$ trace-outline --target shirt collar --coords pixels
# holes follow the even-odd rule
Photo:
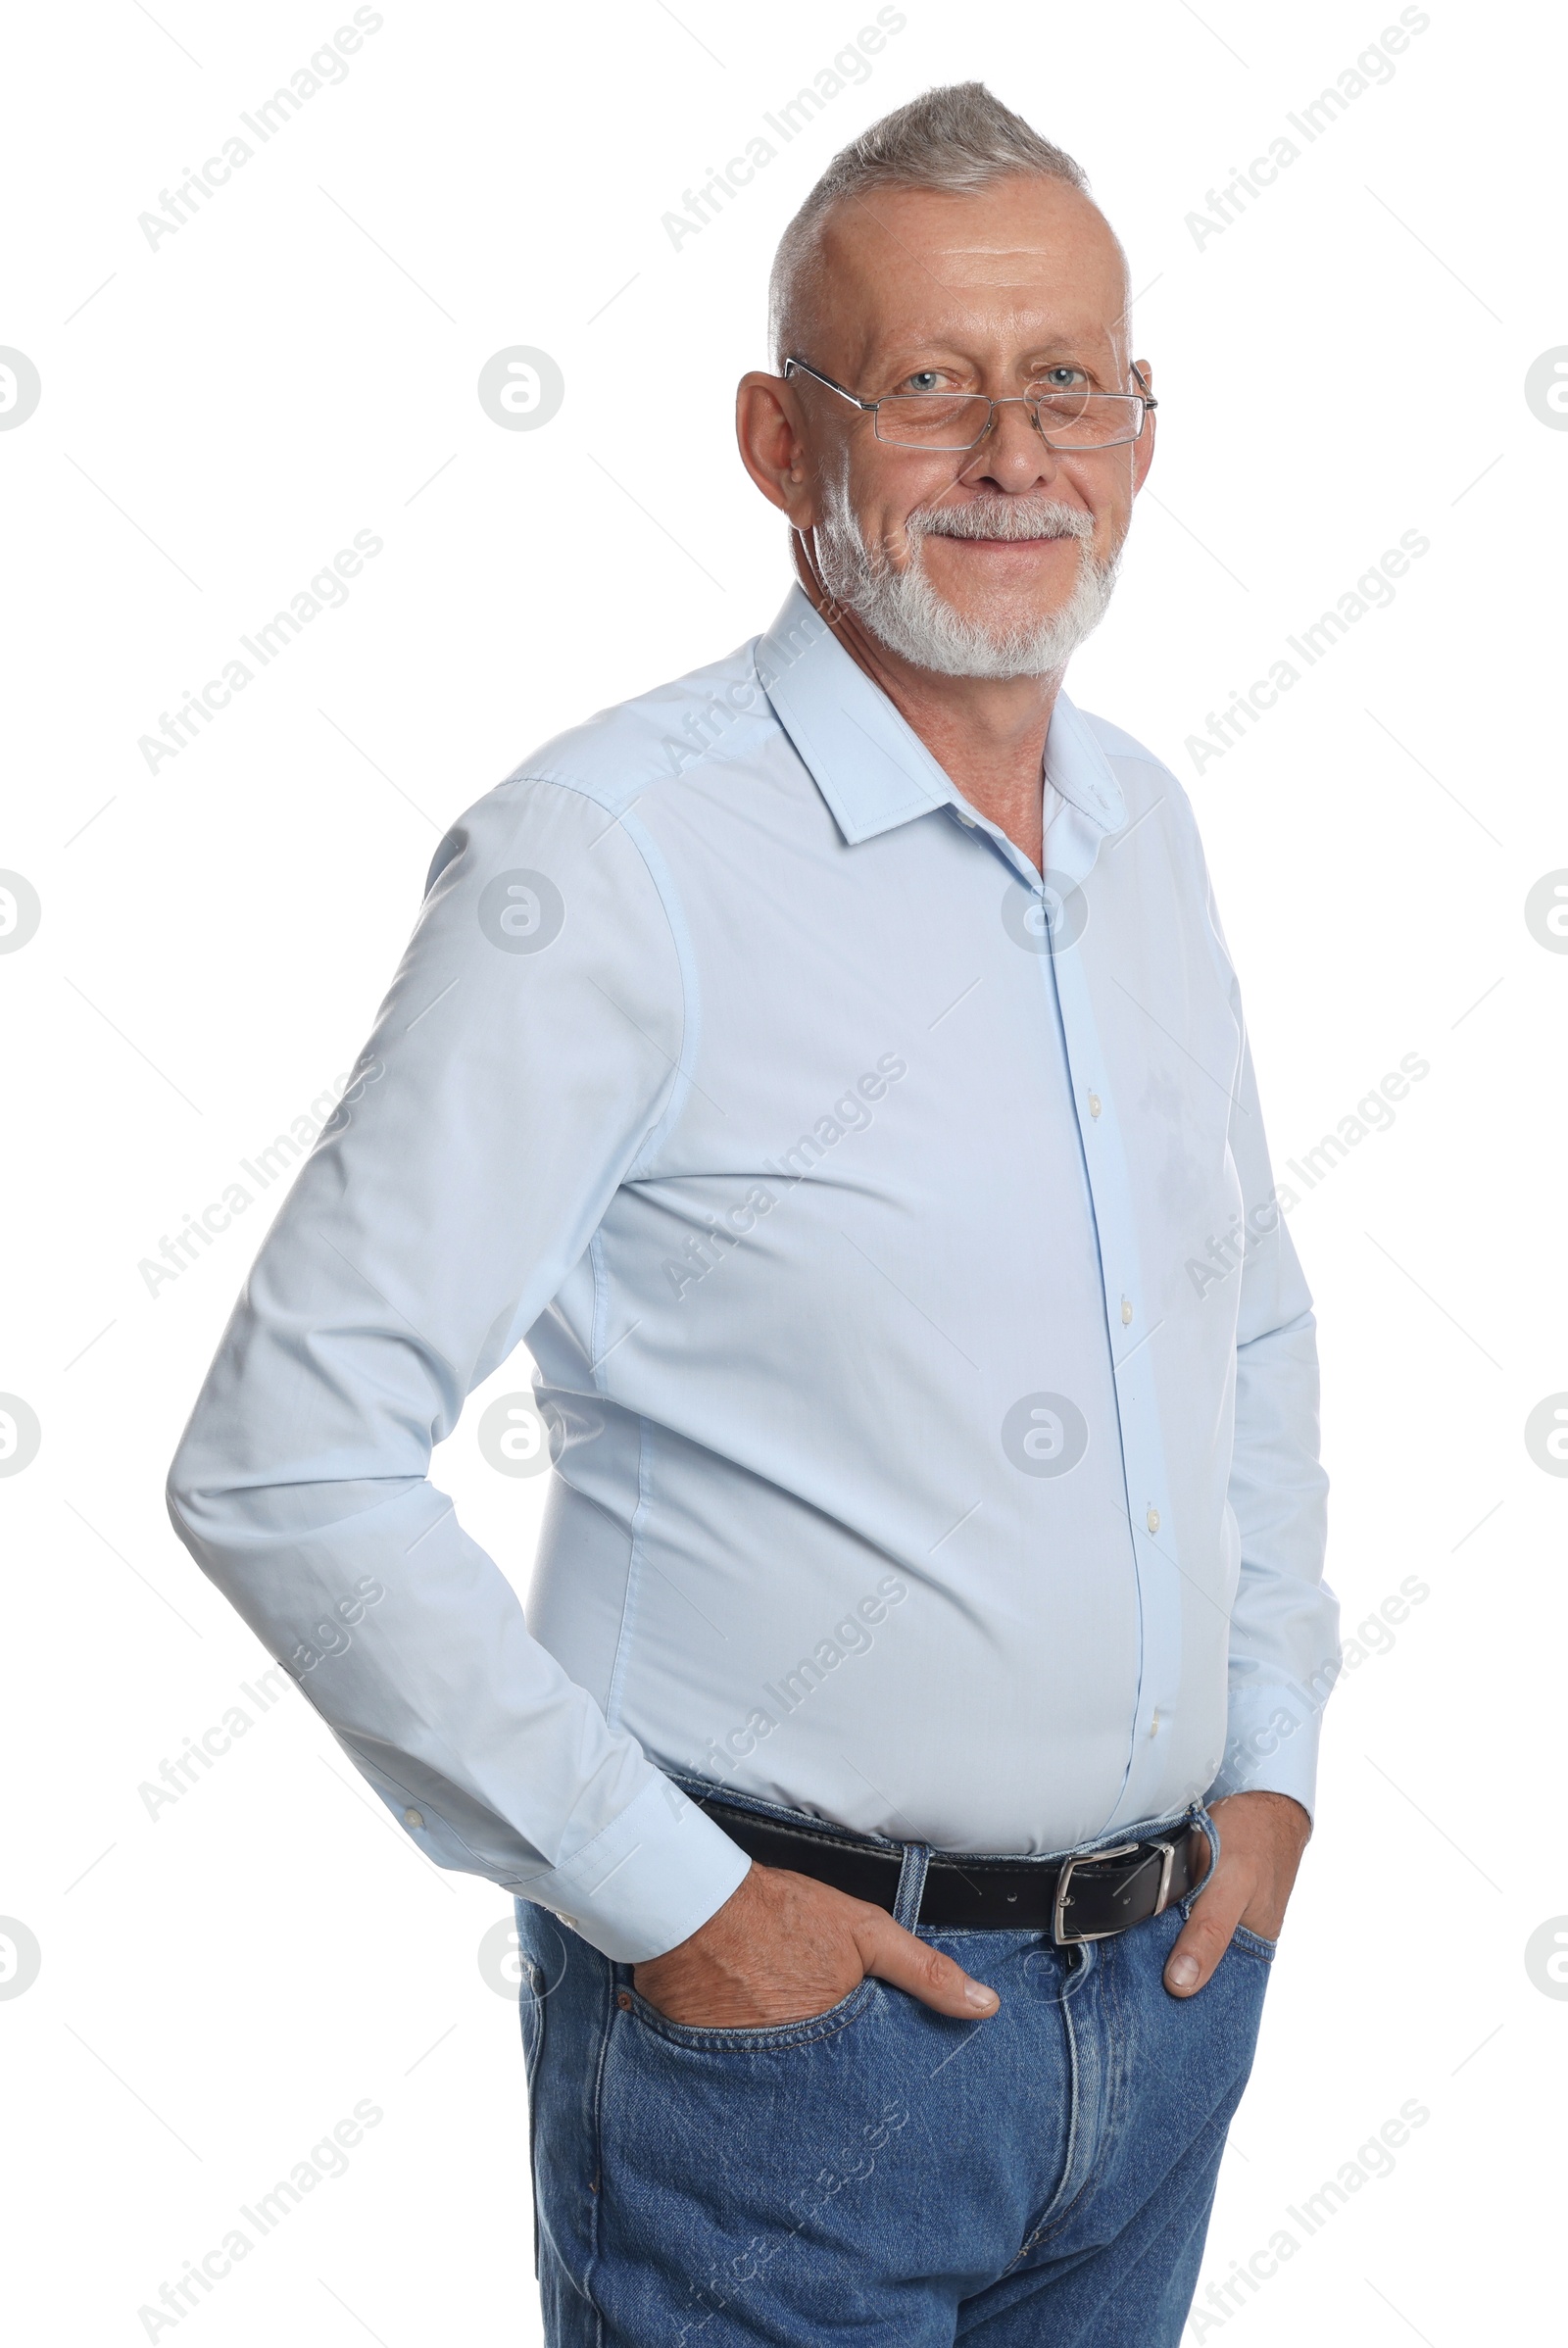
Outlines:
[[[891,702],[847,653],[798,585],[756,650],[758,671],[775,714],[825,799],[847,843],[853,846],[942,807],[968,807],[960,792]],[[1105,753],[1081,713],[1058,692],[1047,739],[1045,772],[1054,787],[1102,835],[1119,831],[1126,821],[1125,800]]]

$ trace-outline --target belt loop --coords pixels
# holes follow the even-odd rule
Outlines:
[[[894,1921],[912,1932],[916,1930],[922,1901],[930,1847],[916,1842],[904,1845],[903,1861],[894,1911]]]
[[[1208,1852],[1208,1864],[1200,1883],[1190,1890],[1182,1904],[1185,1912],[1188,1904],[1207,1883],[1220,1854],[1220,1840],[1217,1827],[1213,1823],[1206,1804],[1200,1801],[1194,1804],[1188,1816],[1189,1834],[1200,1834],[1206,1841]]]

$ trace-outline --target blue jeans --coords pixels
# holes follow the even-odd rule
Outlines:
[[[797,2348],[830,2339],[848,2348],[1175,2348],[1196,2283],[1225,2133],[1250,2069],[1272,1945],[1240,1930],[1207,1986],[1186,2002],[1169,1996],[1160,1976],[1192,1900],[1107,1940],[1058,1949],[1040,1932],[919,1932],[1001,1994],[1001,2011],[980,2023],[948,2019],[873,1978],[819,2017],[769,2030],[708,2030],[672,2024],[635,1992],[629,1967],[610,1962],[547,1911],[518,1902],[523,2026],[531,2110],[537,2262],[549,2348]]]

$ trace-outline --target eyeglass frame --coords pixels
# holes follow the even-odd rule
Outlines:
[[[980,445],[993,426],[997,410],[1004,405],[1020,404],[1031,410],[1031,421],[1048,447],[1057,454],[1086,454],[1116,447],[1137,445],[1149,416],[1157,408],[1158,400],[1148,391],[1146,380],[1135,362],[1128,363],[1142,390],[1137,394],[1087,394],[1087,398],[1103,397],[1137,400],[1141,411],[1136,432],[1123,438],[1091,444],[1082,448],[1058,448],[1041,426],[1038,402],[1018,394],[996,400],[977,392],[958,393],[952,396],[988,400],[988,417],[970,443],[944,446],[929,443],[883,440],[875,421],[880,407],[893,400],[942,395],[888,394],[877,400],[862,399],[799,358],[791,356],[783,364],[784,380],[790,380],[791,370],[797,368],[862,411],[873,414],[873,435],[885,446],[926,450],[932,454],[967,454]]]

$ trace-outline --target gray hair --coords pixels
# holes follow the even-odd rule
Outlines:
[[[1077,162],[997,99],[982,82],[972,81],[933,88],[872,124],[831,161],[785,230],[775,256],[769,287],[769,321],[776,366],[791,355],[784,338],[791,333],[801,281],[814,264],[824,217],[841,201],[895,187],[968,194],[1014,173],[1055,178],[1087,194],[1089,179]]]

